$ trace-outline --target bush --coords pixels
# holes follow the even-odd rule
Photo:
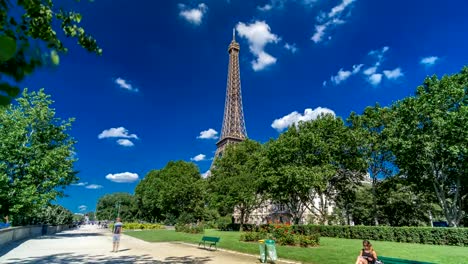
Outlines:
[[[468,228],[442,228],[420,227],[399,227],[377,226],[330,226],[307,225],[303,226],[294,226],[294,230],[301,230],[301,233],[306,233],[312,231],[316,231],[320,233],[320,236],[327,237],[345,238],[352,239],[365,239],[383,241],[429,244],[438,245],[468,246]]]
[[[281,245],[300,246],[304,247],[317,246],[319,245],[319,241],[320,235],[316,229],[302,228],[304,226],[299,226],[281,225],[264,225],[256,227],[254,231],[245,232],[241,235],[240,240],[248,242],[255,241],[262,239],[274,239],[277,244]]]
[[[175,231],[177,232],[181,232],[195,234],[204,233],[204,228],[203,224],[187,224],[177,223],[175,226]]]
[[[216,224],[218,229],[223,231],[227,231],[227,228],[230,223],[231,225],[232,220],[230,216],[222,216],[224,217],[220,217],[216,220]]]
[[[219,227],[219,224],[218,227],[221,231],[240,231],[240,224],[236,223],[230,223],[223,228]],[[244,224],[243,227],[243,231],[248,231],[248,232],[252,231],[256,231],[258,228],[256,225],[252,224]]]
[[[123,227],[125,231],[126,230],[150,230],[165,229],[165,227],[164,226],[160,224],[142,223],[124,223]],[[113,222],[109,227],[112,231],[114,226],[114,225]]]

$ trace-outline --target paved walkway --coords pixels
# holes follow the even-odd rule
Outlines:
[[[178,263],[189,264],[219,264],[243,264],[260,263],[258,259],[254,256],[233,253],[219,250],[215,251],[204,250],[193,246],[177,243],[150,243],[129,236],[123,235],[121,241],[119,252],[115,253],[111,252],[112,248],[112,238],[110,233],[106,230],[102,229],[98,229],[93,226],[82,227],[82,228],[63,232],[50,236],[45,236],[28,240],[20,244],[11,244],[5,248],[0,249],[0,263],[36,264],[75,263],[122,263],[126,264],[133,263],[174,264]]]

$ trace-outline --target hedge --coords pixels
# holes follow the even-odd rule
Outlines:
[[[312,233],[319,232],[322,237],[331,237],[353,239],[364,239],[382,241],[413,243],[439,245],[468,246],[468,228],[443,228],[421,227],[399,227],[377,226],[330,226],[308,225],[300,225],[292,227],[297,232],[307,234],[308,232]]]
[[[179,223],[175,225],[175,231],[177,232],[181,232],[195,234],[204,233],[204,225],[202,224],[185,224]]]

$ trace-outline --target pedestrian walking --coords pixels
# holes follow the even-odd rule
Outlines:
[[[120,218],[117,218],[113,228],[113,248],[112,252],[118,252],[118,251],[120,240],[121,235],[123,227],[123,223],[122,223]]]

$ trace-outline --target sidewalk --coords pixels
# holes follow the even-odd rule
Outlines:
[[[260,263],[257,257],[248,255],[233,253],[221,250],[215,251],[204,250],[193,246],[180,243],[150,243],[129,236],[123,235],[121,241],[119,252],[115,253],[111,252],[112,248],[112,241],[111,234],[106,230],[102,229],[98,229],[94,226],[88,226],[78,229],[64,232],[50,236],[46,236],[28,240],[20,244],[16,244],[10,245],[8,249],[0,249],[0,263],[36,264],[57,263],[63,264],[68,263],[118,263],[131,264],[129,263],[177,264],[181,263],[186,264],[220,263],[221,264],[245,264]]]

